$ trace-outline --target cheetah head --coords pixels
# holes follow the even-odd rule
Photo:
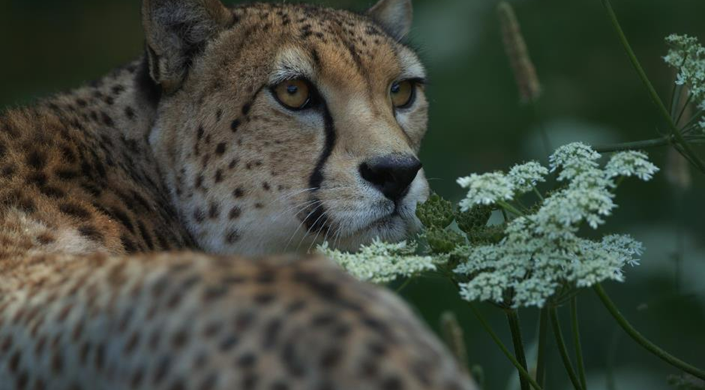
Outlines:
[[[143,11],[149,74],[161,92],[157,117],[149,139],[181,217],[202,248],[211,252],[255,254],[286,251],[304,251],[325,240],[335,247],[351,250],[378,237],[390,241],[401,240],[421,226],[415,215],[416,204],[427,198],[428,185],[417,156],[426,129],[428,103],[424,94],[425,71],[416,54],[402,42],[411,27],[411,0],[382,0],[364,15],[306,5],[280,4],[257,4],[227,8],[217,0],[145,0]]]

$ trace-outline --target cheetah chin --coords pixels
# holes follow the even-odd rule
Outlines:
[[[362,245],[367,244],[377,238],[390,242],[400,241],[419,231],[422,226],[415,214],[416,205],[427,200],[430,191],[422,170],[412,183],[403,202],[399,203],[391,202],[386,199],[378,199],[371,190],[370,198],[375,200],[361,204],[359,208],[355,210],[341,212],[336,219],[331,218],[331,228],[335,233],[329,236],[333,240],[332,245],[342,250],[355,251]]]

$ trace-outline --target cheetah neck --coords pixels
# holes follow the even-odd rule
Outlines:
[[[143,65],[144,61],[138,60],[114,71],[89,85],[67,93],[59,94],[30,108],[10,110],[0,117],[0,176],[0,259],[25,256],[32,253],[58,253],[81,254],[97,252],[116,254],[174,249],[193,246],[192,241],[181,223],[148,142],[148,138],[155,121],[159,95]]]

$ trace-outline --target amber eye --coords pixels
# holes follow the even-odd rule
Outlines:
[[[415,86],[413,82],[409,80],[406,80],[393,83],[390,89],[390,94],[393,106],[396,108],[406,108],[410,106],[413,102],[415,95]]]
[[[274,87],[274,92],[276,97],[281,104],[290,109],[299,110],[306,108],[311,100],[311,87],[307,81],[299,79],[283,81]]]

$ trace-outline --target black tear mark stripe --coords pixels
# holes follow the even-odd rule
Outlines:
[[[336,140],[336,133],[334,123],[334,121],[326,104],[323,102],[324,128],[325,142],[323,150],[315,168],[309,179],[309,187],[317,191],[320,187],[324,178],[323,175],[323,169],[333,150]]]
[[[316,231],[320,232],[329,228],[326,223],[327,219],[322,217],[326,211],[319,199],[315,196],[315,192],[319,190],[324,179],[323,169],[332,152],[335,145],[337,135],[335,130],[334,121],[327,106],[324,101],[323,106],[325,142],[323,150],[315,168],[310,177],[309,182],[309,187],[314,189],[312,199],[315,201],[312,207],[313,211],[309,212],[308,217],[303,221],[308,228],[308,231]]]

